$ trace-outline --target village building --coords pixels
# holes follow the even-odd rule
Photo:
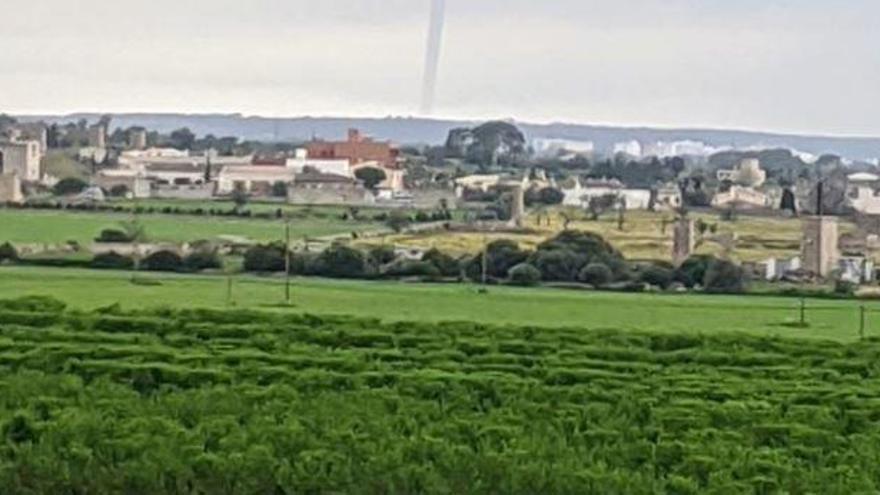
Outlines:
[[[237,190],[251,194],[267,196],[272,194],[273,188],[276,183],[288,184],[294,181],[296,174],[294,169],[286,166],[256,165],[229,165],[222,168],[217,177],[217,184],[216,195],[228,195]]]
[[[769,196],[752,188],[736,185],[732,185],[728,190],[716,193],[712,200],[712,207],[718,209],[734,208],[743,209],[760,209],[769,208],[771,204]]]
[[[21,181],[30,182],[38,182],[41,178],[41,163],[42,155],[40,151],[40,142],[33,140],[27,141],[15,141],[0,143],[0,174],[16,174]]]
[[[760,161],[756,159],[745,159],[732,169],[724,170],[718,170],[716,175],[719,182],[729,182],[733,184],[747,188],[756,188],[760,187],[766,182],[767,176],[766,171],[761,168]]]
[[[652,192],[648,189],[633,189],[627,188],[618,179],[590,179],[583,182],[576,180],[573,188],[562,190],[564,196],[563,205],[580,208],[586,208],[592,199],[609,196],[614,196],[618,202],[624,203],[627,209],[638,210],[648,210],[652,203]]]
[[[880,215],[880,176],[870,173],[858,173],[847,176],[847,204],[855,210],[860,213],[868,215]]]
[[[126,196],[130,198],[144,199],[152,196],[151,184],[144,173],[136,170],[126,169],[109,169],[99,171],[95,177],[95,184],[105,190],[109,192],[118,187],[124,187],[127,191]]]
[[[308,158],[315,159],[346,159],[354,166],[364,162],[377,162],[384,168],[394,169],[398,167],[399,149],[395,146],[388,142],[379,142],[363,135],[356,129],[349,129],[346,141],[331,141],[313,140],[306,145]]]
[[[797,256],[790,258],[771,258],[757,264],[764,279],[771,282],[783,280],[786,276],[800,272],[803,267],[802,258]]]
[[[680,188],[674,184],[667,184],[656,189],[655,194],[654,201],[652,206],[655,211],[674,210],[680,209],[683,205],[683,200]]]
[[[492,188],[497,187],[502,179],[500,175],[494,174],[490,175],[480,174],[476,174],[458,178],[454,180],[456,196],[460,198],[464,196],[467,191],[478,191],[482,193],[488,193]]]
[[[373,195],[360,184],[356,179],[346,176],[319,172],[308,168],[303,172],[295,175],[293,181],[288,188],[288,203],[317,205],[326,204],[367,204],[372,203],[374,199]]]
[[[297,173],[301,173],[307,169],[311,169],[323,173],[349,177],[353,177],[354,171],[351,160],[347,158],[316,158],[310,157],[307,149],[297,149],[294,156],[284,160],[283,165]],[[377,166],[376,162],[362,162],[365,164]],[[259,163],[255,160],[255,164]]]

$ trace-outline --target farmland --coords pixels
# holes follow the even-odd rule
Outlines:
[[[585,220],[583,212],[568,211],[576,220],[569,225],[569,229],[596,233],[601,235],[630,259],[670,260],[672,244],[672,225],[663,226],[664,221],[669,222],[674,218],[672,213],[638,211],[628,212],[623,230],[618,229],[617,217],[611,213],[595,221]],[[795,218],[742,216],[735,222],[720,221],[718,213],[693,213],[692,218],[716,226],[718,235],[735,233],[738,237],[733,255],[743,261],[761,261],[771,257],[792,257],[799,253],[802,234],[801,220]],[[432,233],[391,235],[388,241],[411,247],[434,247],[452,253],[472,253],[481,250],[485,242],[504,238],[515,240],[525,247],[532,248],[563,229],[563,219],[559,210],[551,210],[543,214],[540,225],[536,213],[530,216],[527,226],[532,232],[524,234],[482,232]],[[723,248],[715,242],[706,242],[697,247],[697,254],[719,254]],[[854,225],[843,222],[841,226],[841,234],[854,231]]]
[[[0,423],[5,440],[0,449],[0,493],[762,493],[866,493],[880,486],[880,394],[879,341],[844,343],[722,333],[709,335],[484,325],[476,323],[384,323],[370,319],[245,311],[104,309],[97,312],[66,311],[50,301],[0,302]]]
[[[530,288],[493,287],[483,295],[474,286],[345,281],[303,278],[293,280],[293,307],[282,311],[323,315],[350,315],[392,321],[419,321],[423,322],[468,321],[486,324],[529,325],[539,327],[569,327],[664,332],[740,332],[763,336],[773,335],[851,341],[859,336],[859,301],[812,300],[807,301],[809,328],[797,328],[799,300],[779,297],[607,293]],[[78,309],[91,310],[119,303],[124,308],[159,307],[184,308],[223,308],[227,306],[227,280],[220,276],[192,276],[138,274],[142,278],[155,281],[157,285],[131,284],[129,273],[104,271],[14,267],[0,267],[0,298],[45,294],[55,297]],[[238,308],[273,309],[283,300],[282,279],[236,276],[233,285],[233,301]],[[880,316],[870,312],[867,323],[867,335],[880,335]],[[868,310],[880,309],[880,302],[868,302]]]
[[[107,228],[118,228],[120,223],[131,219],[131,215],[123,213],[106,213],[0,209],[0,241],[21,244],[62,244],[69,241],[76,241],[82,245],[89,245],[101,230]],[[185,242],[204,239],[211,239],[224,235],[243,237],[257,241],[274,241],[283,238],[283,225],[280,221],[250,218],[203,217],[191,215],[173,215],[154,214],[138,216],[152,242]],[[291,232],[294,237],[316,237],[382,228],[377,222],[346,222],[330,212],[317,212],[313,215],[295,220],[291,223]]]

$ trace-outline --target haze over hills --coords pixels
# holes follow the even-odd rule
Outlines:
[[[475,125],[477,121],[397,117],[371,118],[317,117],[271,118],[238,114],[179,114],[157,113],[126,113],[113,115],[113,127],[142,126],[165,133],[186,126],[198,135],[233,136],[250,140],[305,140],[315,137],[329,139],[342,137],[348,128],[357,128],[379,139],[387,139],[404,144],[443,144],[450,129]],[[670,129],[643,127],[623,127],[557,123],[545,124],[514,122],[531,138],[553,138],[594,142],[598,151],[610,150],[615,143],[631,140],[644,142],[692,140],[718,147],[727,146],[736,148],[771,147],[791,148],[817,155],[833,153],[855,160],[872,160],[880,157],[880,137],[850,137],[784,134],[752,131],[713,129]],[[30,115],[17,117],[23,121],[69,122],[84,119],[95,121],[102,115],[97,113],[77,113],[66,115]]]

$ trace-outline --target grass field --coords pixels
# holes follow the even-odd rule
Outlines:
[[[337,281],[316,279],[296,279],[293,286],[294,311],[323,315],[352,315],[392,321],[469,321],[481,323],[530,325],[541,327],[571,327],[669,332],[745,332],[749,334],[827,338],[848,342],[859,337],[859,301],[810,300],[807,306],[810,328],[796,328],[792,325],[798,318],[798,299],[780,297],[640,294],[569,291],[558,289],[524,289],[496,287],[481,295],[474,286],[409,284],[385,282]],[[159,306],[220,308],[226,306],[227,282],[223,276],[140,275],[160,281],[161,286],[132,285],[128,273],[15,267],[0,267],[0,298],[42,294],[58,298],[77,308],[93,309],[118,303],[125,309]],[[273,309],[283,300],[282,280],[239,276],[233,282],[233,296],[237,307]],[[878,312],[876,321],[868,319],[867,335],[880,335],[880,316]],[[872,309],[880,309],[880,303],[870,303]]]
[[[773,257],[790,257],[799,254],[802,235],[801,220],[793,218],[742,216],[735,222],[722,222],[716,214],[700,213],[691,215],[711,225],[715,223],[719,235],[735,233],[738,239],[733,255],[742,261],[760,261]],[[663,223],[674,218],[671,213],[636,211],[627,214],[624,230],[619,230],[616,215],[609,214],[596,221],[583,220],[583,213],[578,214],[581,219],[570,224],[570,229],[594,232],[602,236],[631,259],[646,259],[667,260],[671,259],[672,239],[672,226],[668,223],[664,232]],[[526,235],[469,233],[448,233],[444,232],[391,236],[389,240],[402,245],[416,247],[435,247],[445,251],[457,253],[473,253],[479,251],[485,240],[491,241],[500,238],[514,239],[526,247],[533,247],[563,229],[563,220],[557,211],[549,215],[550,225],[546,225],[546,216],[538,226],[537,216],[531,215],[527,226],[536,233]],[[723,249],[718,243],[704,242],[696,249],[699,254],[719,254]],[[851,223],[841,223],[841,234],[852,232],[855,228]]]
[[[29,210],[12,210],[0,209],[0,242],[31,244],[61,244],[73,239],[83,245],[89,245],[102,229],[119,227],[120,222],[132,219],[130,214]],[[155,214],[140,216],[149,240],[155,242],[182,242],[215,238],[222,235],[235,235],[259,241],[282,240],[284,233],[283,223],[275,220],[248,219]],[[379,224],[371,222],[346,222],[330,214],[295,220],[291,224],[293,236],[297,238],[333,235],[378,228]]]

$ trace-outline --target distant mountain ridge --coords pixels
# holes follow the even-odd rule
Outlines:
[[[313,137],[328,139],[343,138],[348,128],[358,128],[369,135],[403,144],[443,144],[450,129],[477,125],[479,121],[434,119],[403,117],[368,118],[318,117],[273,118],[232,114],[113,113],[113,126],[124,128],[137,125],[165,132],[187,126],[198,135],[232,136],[252,140],[307,140]],[[880,157],[880,137],[836,137],[812,135],[800,135],[753,131],[710,129],[665,129],[645,127],[623,127],[557,123],[547,124],[534,124],[526,122],[514,122],[531,138],[563,139],[594,142],[597,150],[610,150],[615,143],[632,140],[643,142],[694,140],[716,147],[729,146],[737,148],[770,147],[791,148],[816,155],[831,153],[855,160],[872,160]],[[67,115],[19,116],[22,121],[44,120],[51,122],[68,122],[85,118],[91,122],[97,120],[103,114],[95,113],[77,113]]]

